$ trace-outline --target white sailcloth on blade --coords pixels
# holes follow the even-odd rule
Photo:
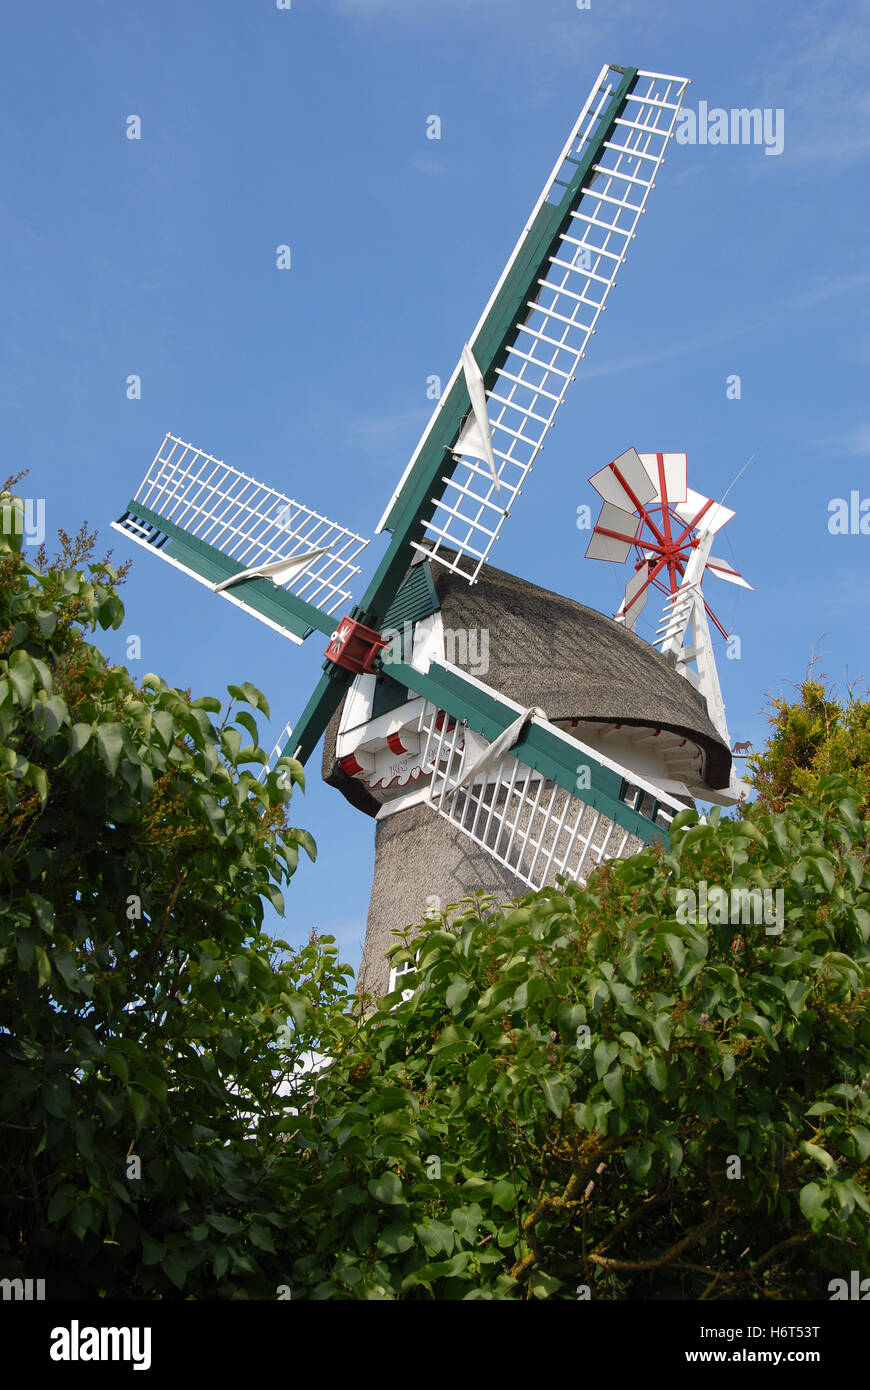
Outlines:
[[[497,492],[501,491],[492,447],[491,428],[487,411],[484,380],[469,344],[467,342],[462,349],[461,362],[471,404],[472,411],[466,420],[454,447],[454,453],[479,459],[487,463]]]
[[[536,715],[546,720],[546,713],[538,707],[529,707],[491,743],[470,729],[466,731],[466,760],[461,776],[452,789],[454,792],[474,781],[479,775],[499,760],[514,747],[521,737],[528,722]]]
[[[285,584],[305,568],[310,561],[330,551],[328,547],[313,550],[243,571],[215,585],[214,590],[217,594],[244,581],[258,577],[269,578],[277,585]]]

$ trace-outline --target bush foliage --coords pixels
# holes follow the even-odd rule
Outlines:
[[[763,808],[782,811],[794,797],[813,793],[821,777],[837,772],[847,777],[855,788],[864,815],[870,808],[870,700],[859,698],[851,688],[844,703],[810,670],[798,689],[798,699],[790,703],[780,696],[770,700],[769,721],[772,731],[765,749],[749,758],[747,764],[748,779],[758,794],[758,801]]]
[[[343,976],[314,943],[282,962],[262,929],[264,897],[281,907],[281,886],[294,871],[299,845],[314,854],[310,835],[286,825],[286,802],[303,769],[287,759],[260,784],[246,765],[265,763],[250,707],[268,712],[263,697],[251,686],[232,687],[230,708],[211,698],[193,699],[150,675],[138,686],[122,667],[111,668],[86,636],[97,628],[118,628],[124,615],[110,566],[69,564],[89,546],[64,539],[65,556],[41,567],[26,562],[13,524],[0,538],[0,1275],[47,1278],[49,1295],[230,1296],[274,1290],[273,1272],[263,1275],[278,1233],[291,1223],[274,1170],[272,1127],[284,1119],[285,1103],[275,1092],[276,1044],[297,1001],[309,992],[318,1012],[344,996]]]
[[[28,564],[13,532],[0,540],[0,1276],[46,1277],[49,1297],[401,1299],[826,1298],[829,1279],[869,1270],[870,888],[863,782],[828,769],[737,819],[681,813],[669,843],[598,869],[585,890],[568,881],[503,907],[479,895],[396,943],[395,962],[417,960],[410,998],[354,1001],[330,937],[293,949],[263,933],[263,900],[276,904],[310,837],[288,825],[288,800],[303,771],[289,759],[262,778],[255,711],[268,709],[253,686],[230,687],[230,708],[109,666],[86,636],[123,620],[110,565]],[[702,886],[781,893],[776,925],[709,910],[704,922],[680,908]]]
[[[572,883],[530,895],[514,909],[465,910],[425,935],[419,950],[418,987],[411,1001],[383,1000],[352,1049],[324,1078],[313,1115],[298,1132],[309,1146],[310,1182],[302,1208],[314,1250],[296,1263],[295,1273],[316,1297],[392,1297],[825,1298],[828,1279],[870,1266],[867,1184],[870,1155],[868,974],[870,923],[866,827],[843,780],[831,778],[785,815],[763,814],[751,823],[681,814],[668,855],[652,849],[598,870],[585,892]],[[677,888],[696,890],[702,880],[711,885],[781,888],[785,919],[781,934],[764,926],[681,922],[674,906]]]

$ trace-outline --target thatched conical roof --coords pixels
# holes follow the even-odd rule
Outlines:
[[[474,586],[435,561],[430,564],[444,627],[453,631],[488,630],[489,670],[478,678],[524,707],[541,706],[550,720],[579,720],[578,737],[586,740],[582,724],[613,723],[664,729],[698,744],[704,755],[703,778],[712,789],[727,786],[731,767],[730,752],[710,721],[703,698],[674,668],[673,663],[638,636],[596,610],[493,567],[486,566]],[[340,712],[332,720],[325,736],[323,777],[360,809],[374,815],[380,806],[362,785],[342,772],[335,755]]]

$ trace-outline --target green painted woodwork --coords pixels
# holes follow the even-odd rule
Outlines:
[[[428,562],[410,570],[414,542],[420,540],[432,511],[432,501],[444,492],[445,451],[450,451],[471,405],[464,378],[460,373],[444,399],[436,421],[384,525],[392,537],[360,603],[353,607],[349,616],[380,631],[418,620],[438,607]],[[537,281],[546,277],[550,256],[554,254],[587,185],[592,165],[598,161],[635,84],[638,69],[610,66],[623,76],[601,117],[596,137],[581,158],[567,157],[576,169],[570,180],[555,180],[564,193],[541,205],[471,345],[487,388],[491,388],[527,314],[526,302],[537,297]],[[511,706],[434,663],[425,677],[404,663],[383,661],[383,670],[401,684],[410,687],[493,741],[517,716]],[[244,605],[302,639],[315,629],[330,637],[338,621],[266,579],[253,579],[235,595]],[[216,549],[133,500],[124,514],[154,526],[169,538],[161,552],[213,584],[230,577],[243,569]],[[306,762],[351,683],[352,674],[328,661],[285,750]],[[664,833],[620,800],[624,779],[599,763],[590,764],[592,786],[582,798],[645,841]],[[532,724],[516,748],[522,760],[576,795],[577,768],[568,750],[549,732]]]
[[[537,280],[546,277],[550,260],[580,201],[593,164],[597,163],[635,84],[638,69],[614,67],[623,77],[602,115],[597,134],[581,158],[570,160],[577,167],[558,202],[545,201],[535,216],[515,260],[471,345],[487,388],[491,387],[527,314],[525,303],[537,297]],[[437,420],[384,525],[392,534],[386,551],[359,604],[350,611],[352,617],[381,632],[394,611],[414,553],[413,543],[421,539],[432,510],[432,499],[441,495],[446,484],[439,482],[445,471],[445,453],[454,443],[471,405],[464,378],[460,373],[444,399]],[[321,711],[313,697],[296,726],[294,737],[305,751],[313,749],[333,713],[334,677],[328,686],[318,686],[331,697]],[[618,800],[618,788],[612,799],[621,816],[634,814]],[[385,663],[383,668],[403,683],[408,683]],[[512,720],[507,717],[497,732]],[[575,786],[576,771],[569,789]]]
[[[578,749],[573,749],[541,725],[530,722],[512,752],[517,758],[647,843],[657,838],[668,841],[667,833],[654,823],[655,805],[652,818],[644,817],[621,800],[625,777]],[[517,719],[517,711],[492,692],[468,681],[462,675],[432,662],[426,676],[407,664],[384,662],[385,672],[458,720],[465,720],[469,727],[491,742]],[[580,766],[589,766],[590,787],[578,790],[577,779]]]
[[[316,747],[331,718],[339,706],[353,679],[353,674],[328,663],[329,669],[322,674],[302,714],[292,729],[290,738],[282,751],[282,756],[295,757],[304,764]]]
[[[401,631],[405,621],[416,622],[436,611],[440,607],[429,560],[425,560],[411,568],[386,612],[381,630],[382,634],[390,629]]]
[[[514,263],[471,345],[487,389],[491,388],[517,334],[519,324],[527,318],[526,301],[536,298],[537,280],[546,276],[550,260],[580,201],[593,164],[598,161],[638,77],[636,68],[613,68],[624,76],[602,115],[597,135],[579,161],[559,203],[544,202],[535,217]],[[379,628],[413,556],[412,543],[420,540],[432,511],[432,498],[440,497],[446,485],[439,482],[445,470],[444,452],[452,447],[471,405],[464,378],[460,373],[444,399],[437,420],[386,521],[385,528],[393,533],[387,550],[358,607],[363,623]]]
[[[156,553],[166,555],[209,582],[215,584],[241,572],[244,567],[226,556],[218,549],[191,535],[183,529],[135,500],[131,500],[119,523],[129,518],[152,526],[169,538]],[[321,612],[309,603],[275,584],[267,578],[255,578],[232,590],[233,598],[301,639],[314,629],[330,637],[337,626],[337,618]]]

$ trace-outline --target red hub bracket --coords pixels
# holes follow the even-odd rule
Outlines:
[[[372,670],[374,661],[381,649],[387,646],[389,642],[376,631],[365,626],[345,615],[341,620],[325,651],[325,657],[339,667],[355,674],[365,674]]]

